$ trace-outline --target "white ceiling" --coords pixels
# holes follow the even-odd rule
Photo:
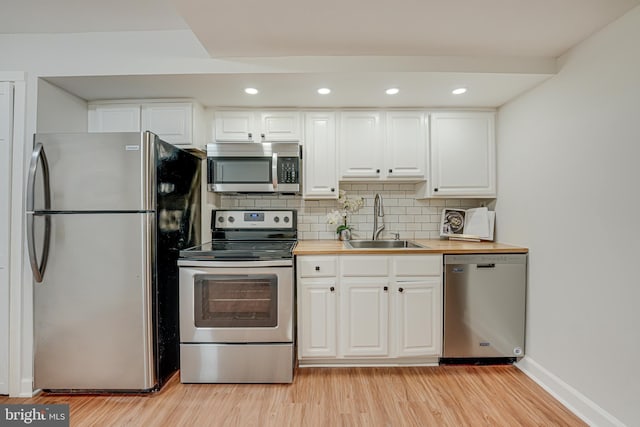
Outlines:
[[[162,98],[185,97],[199,99],[205,106],[344,107],[376,106],[497,107],[548,78],[555,72],[555,59],[568,49],[639,4],[639,0],[397,0],[387,2],[364,0],[310,2],[302,0],[20,0],[1,0],[0,33],[68,33],[130,31],[191,30],[209,54],[209,60],[220,59],[241,63],[279,61],[289,65],[270,73],[79,77],[51,77],[51,82],[87,100],[123,98]],[[314,66],[314,59],[330,57],[341,66]],[[260,94],[250,98],[241,91],[248,85],[260,88]],[[458,85],[470,88],[466,95],[455,97],[449,91]],[[382,90],[395,85],[402,91],[394,97],[384,96]],[[333,89],[332,95],[320,97],[314,91],[324,85]]]
[[[637,0],[376,0],[326,0],[313,2],[300,0],[172,0],[184,19],[212,56],[391,55],[433,55],[532,56],[557,57],[578,42],[637,5]]]

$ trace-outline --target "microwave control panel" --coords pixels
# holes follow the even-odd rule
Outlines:
[[[299,158],[289,157],[291,158],[278,158],[278,183],[283,184],[292,184],[299,183]]]

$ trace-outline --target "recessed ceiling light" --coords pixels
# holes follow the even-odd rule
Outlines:
[[[245,88],[245,93],[253,95],[257,94],[259,91],[255,88],[254,88],[248,87],[250,88]]]
[[[386,94],[390,95],[394,95],[400,92],[398,88],[390,88],[386,90]]]
[[[458,95],[466,93],[467,89],[463,87],[455,89],[451,92],[453,93],[451,94]]]
[[[325,95],[331,93],[331,89],[327,88],[321,88],[316,91],[320,94],[323,95]]]

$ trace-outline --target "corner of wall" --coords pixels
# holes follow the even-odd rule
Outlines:
[[[519,369],[565,406],[589,425],[603,427],[607,426],[618,427],[625,427],[623,423],[577,390],[546,369],[528,356],[518,362],[515,366]]]

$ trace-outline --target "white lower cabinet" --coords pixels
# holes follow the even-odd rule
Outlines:
[[[388,338],[389,332],[389,309],[388,278],[350,278],[341,280],[340,287],[340,326],[339,330],[341,355],[345,357],[374,356],[389,356]]]
[[[298,300],[299,354],[301,358],[337,357],[337,337],[336,333],[337,307],[337,294],[335,289],[336,283],[335,279],[330,278],[322,279],[303,279],[299,282],[298,291]]]
[[[404,281],[394,283],[395,301],[395,340],[394,356],[399,357],[410,357],[435,355],[439,356],[441,352],[442,332],[442,313],[441,279],[433,277],[414,281]]]
[[[419,255],[349,255],[297,256],[298,283],[298,353],[300,365],[327,365],[414,364],[437,363],[442,347],[442,255],[423,254]]]

